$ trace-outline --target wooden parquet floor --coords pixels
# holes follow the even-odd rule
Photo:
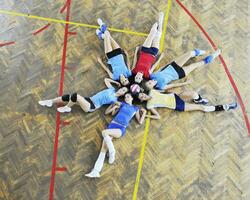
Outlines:
[[[0,43],[15,41],[12,45],[0,47],[0,178],[0,200],[42,200],[49,199],[50,182],[56,121],[56,108],[48,109],[40,107],[37,102],[42,99],[58,96],[64,31],[64,24],[53,23],[45,30],[33,37],[32,32],[46,25],[48,22],[0,14]],[[240,108],[232,112],[203,114],[199,112],[189,113],[179,113],[164,109],[160,111],[162,117],[161,121],[151,121],[137,199],[188,200],[250,200],[250,175],[249,171],[250,161],[250,141]],[[117,156],[115,165],[111,166],[105,163],[101,178],[96,180],[88,179],[84,176],[92,167],[98,155],[102,139],[101,132],[112,118],[103,115],[104,108],[89,114],[84,113],[76,106],[71,113],[61,115],[61,120],[70,121],[69,125],[60,125],[60,132],[57,163],[58,167],[67,167],[67,172],[56,172],[54,199],[61,200],[117,200],[132,199],[145,125],[140,126],[133,120],[124,138],[115,141]],[[248,116],[250,116],[250,104],[249,39],[249,0],[182,0],[181,2],[194,14],[223,52],[223,56],[243,98]],[[155,19],[158,12],[166,9],[167,1],[146,0],[134,1],[93,0],[81,1],[72,0],[70,21],[95,24],[98,17],[104,18],[109,26],[122,29],[128,29],[140,32],[148,32]],[[97,56],[104,56],[103,47],[95,34],[95,29],[74,26],[70,25],[70,31],[77,32],[76,36],[69,36],[67,51],[67,65],[69,69],[65,71],[64,92],[69,93],[76,91],[85,96],[89,96],[105,88],[103,80],[106,75],[95,60]],[[196,48],[212,50],[207,41],[193,22],[173,0],[166,34],[165,47],[167,54],[162,63],[166,63],[175,57],[189,50]],[[190,77],[195,81],[185,89],[198,90],[213,103],[227,103],[235,100],[235,94],[220,62],[217,60],[208,66],[196,71]],[[0,9],[65,20],[65,13],[59,13],[65,2],[64,0],[37,0],[27,1],[1,0]],[[135,47],[146,38],[122,33],[113,33],[114,37],[130,54],[131,59]]]

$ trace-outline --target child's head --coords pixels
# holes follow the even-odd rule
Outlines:
[[[129,83],[128,77],[127,79],[122,73],[120,76],[120,81],[121,85],[125,86],[129,85],[130,81]]]
[[[137,72],[134,78],[134,81],[137,83],[141,83],[143,79],[143,73],[139,72]]]

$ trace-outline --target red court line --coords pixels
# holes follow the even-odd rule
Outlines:
[[[58,145],[60,126],[60,114],[61,113],[57,112],[56,117],[56,131],[54,145],[53,161],[52,166],[51,175],[50,186],[49,199],[52,200],[53,200],[54,186],[55,180],[56,168],[58,149]],[[59,96],[62,96],[63,91],[64,73],[65,66],[66,62],[66,58],[67,44],[68,36],[69,24],[66,24],[65,27],[64,38],[64,42],[62,56],[61,72],[61,76],[59,86]],[[69,21],[70,11],[71,0],[67,0],[66,13],[66,21]]]
[[[34,35],[36,35],[41,32],[48,28],[51,24],[49,23],[43,27],[32,33]]]
[[[77,35],[77,32],[69,32],[70,35]]]
[[[219,58],[229,79],[230,82],[235,92],[241,107],[245,122],[248,131],[249,137],[250,135],[250,124],[246,111],[246,109],[241,96],[233,78],[222,56],[220,54]],[[192,19],[202,32],[208,40],[209,42],[212,46],[215,51],[217,49],[217,47],[211,38],[198,21],[186,7],[178,0],[175,1],[181,6],[181,7]]]
[[[70,123],[70,121],[60,121],[60,123],[64,126],[71,124]]]
[[[16,43],[13,41],[11,42],[3,43],[1,44],[0,42],[0,47],[11,45]]]
[[[68,5],[68,0],[66,0],[65,4],[60,11],[60,13],[63,13]]]
[[[67,171],[67,168],[65,167],[56,167],[56,171],[62,172]]]

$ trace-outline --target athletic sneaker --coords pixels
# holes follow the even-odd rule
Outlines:
[[[197,104],[203,104],[204,105],[208,103],[210,101],[207,99],[202,98],[199,94],[199,98],[197,99],[193,99],[193,102]]]
[[[96,35],[97,35],[99,39],[104,39],[104,35],[101,31],[100,29],[96,29]]]
[[[52,100],[44,100],[37,102],[42,106],[52,107],[53,103]]]
[[[236,109],[237,107],[237,102],[229,104],[227,104],[223,105],[224,110],[227,111],[232,109]]]
[[[67,106],[65,106],[57,108],[57,111],[61,113],[70,112],[71,110],[71,108]]]
[[[99,28],[102,33],[104,33],[107,29],[107,27],[103,22],[101,18],[98,18],[97,21],[98,25],[100,25],[100,28]]]
[[[195,57],[200,56],[205,54],[207,52],[205,50],[195,49],[194,48],[195,56]]]
[[[217,49],[214,53],[210,55],[205,58],[204,57],[204,62],[207,64],[212,62],[214,59],[220,55],[221,51],[220,49]]]
[[[92,178],[99,178],[100,176],[100,174],[97,170],[93,169],[92,170],[90,173],[84,175],[87,177]]]
[[[109,164],[113,164],[115,160],[115,151],[111,152],[109,152],[109,161],[108,159]]]

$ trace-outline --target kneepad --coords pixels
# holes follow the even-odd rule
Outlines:
[[[70,98],[70,95],[68,94],[66,94],[61,97],[62,99],[62,101],[67,101],[68,102]]]
[[[77,93],[73,93],[71,96],[71,101],[73,102],[77,102]]]

